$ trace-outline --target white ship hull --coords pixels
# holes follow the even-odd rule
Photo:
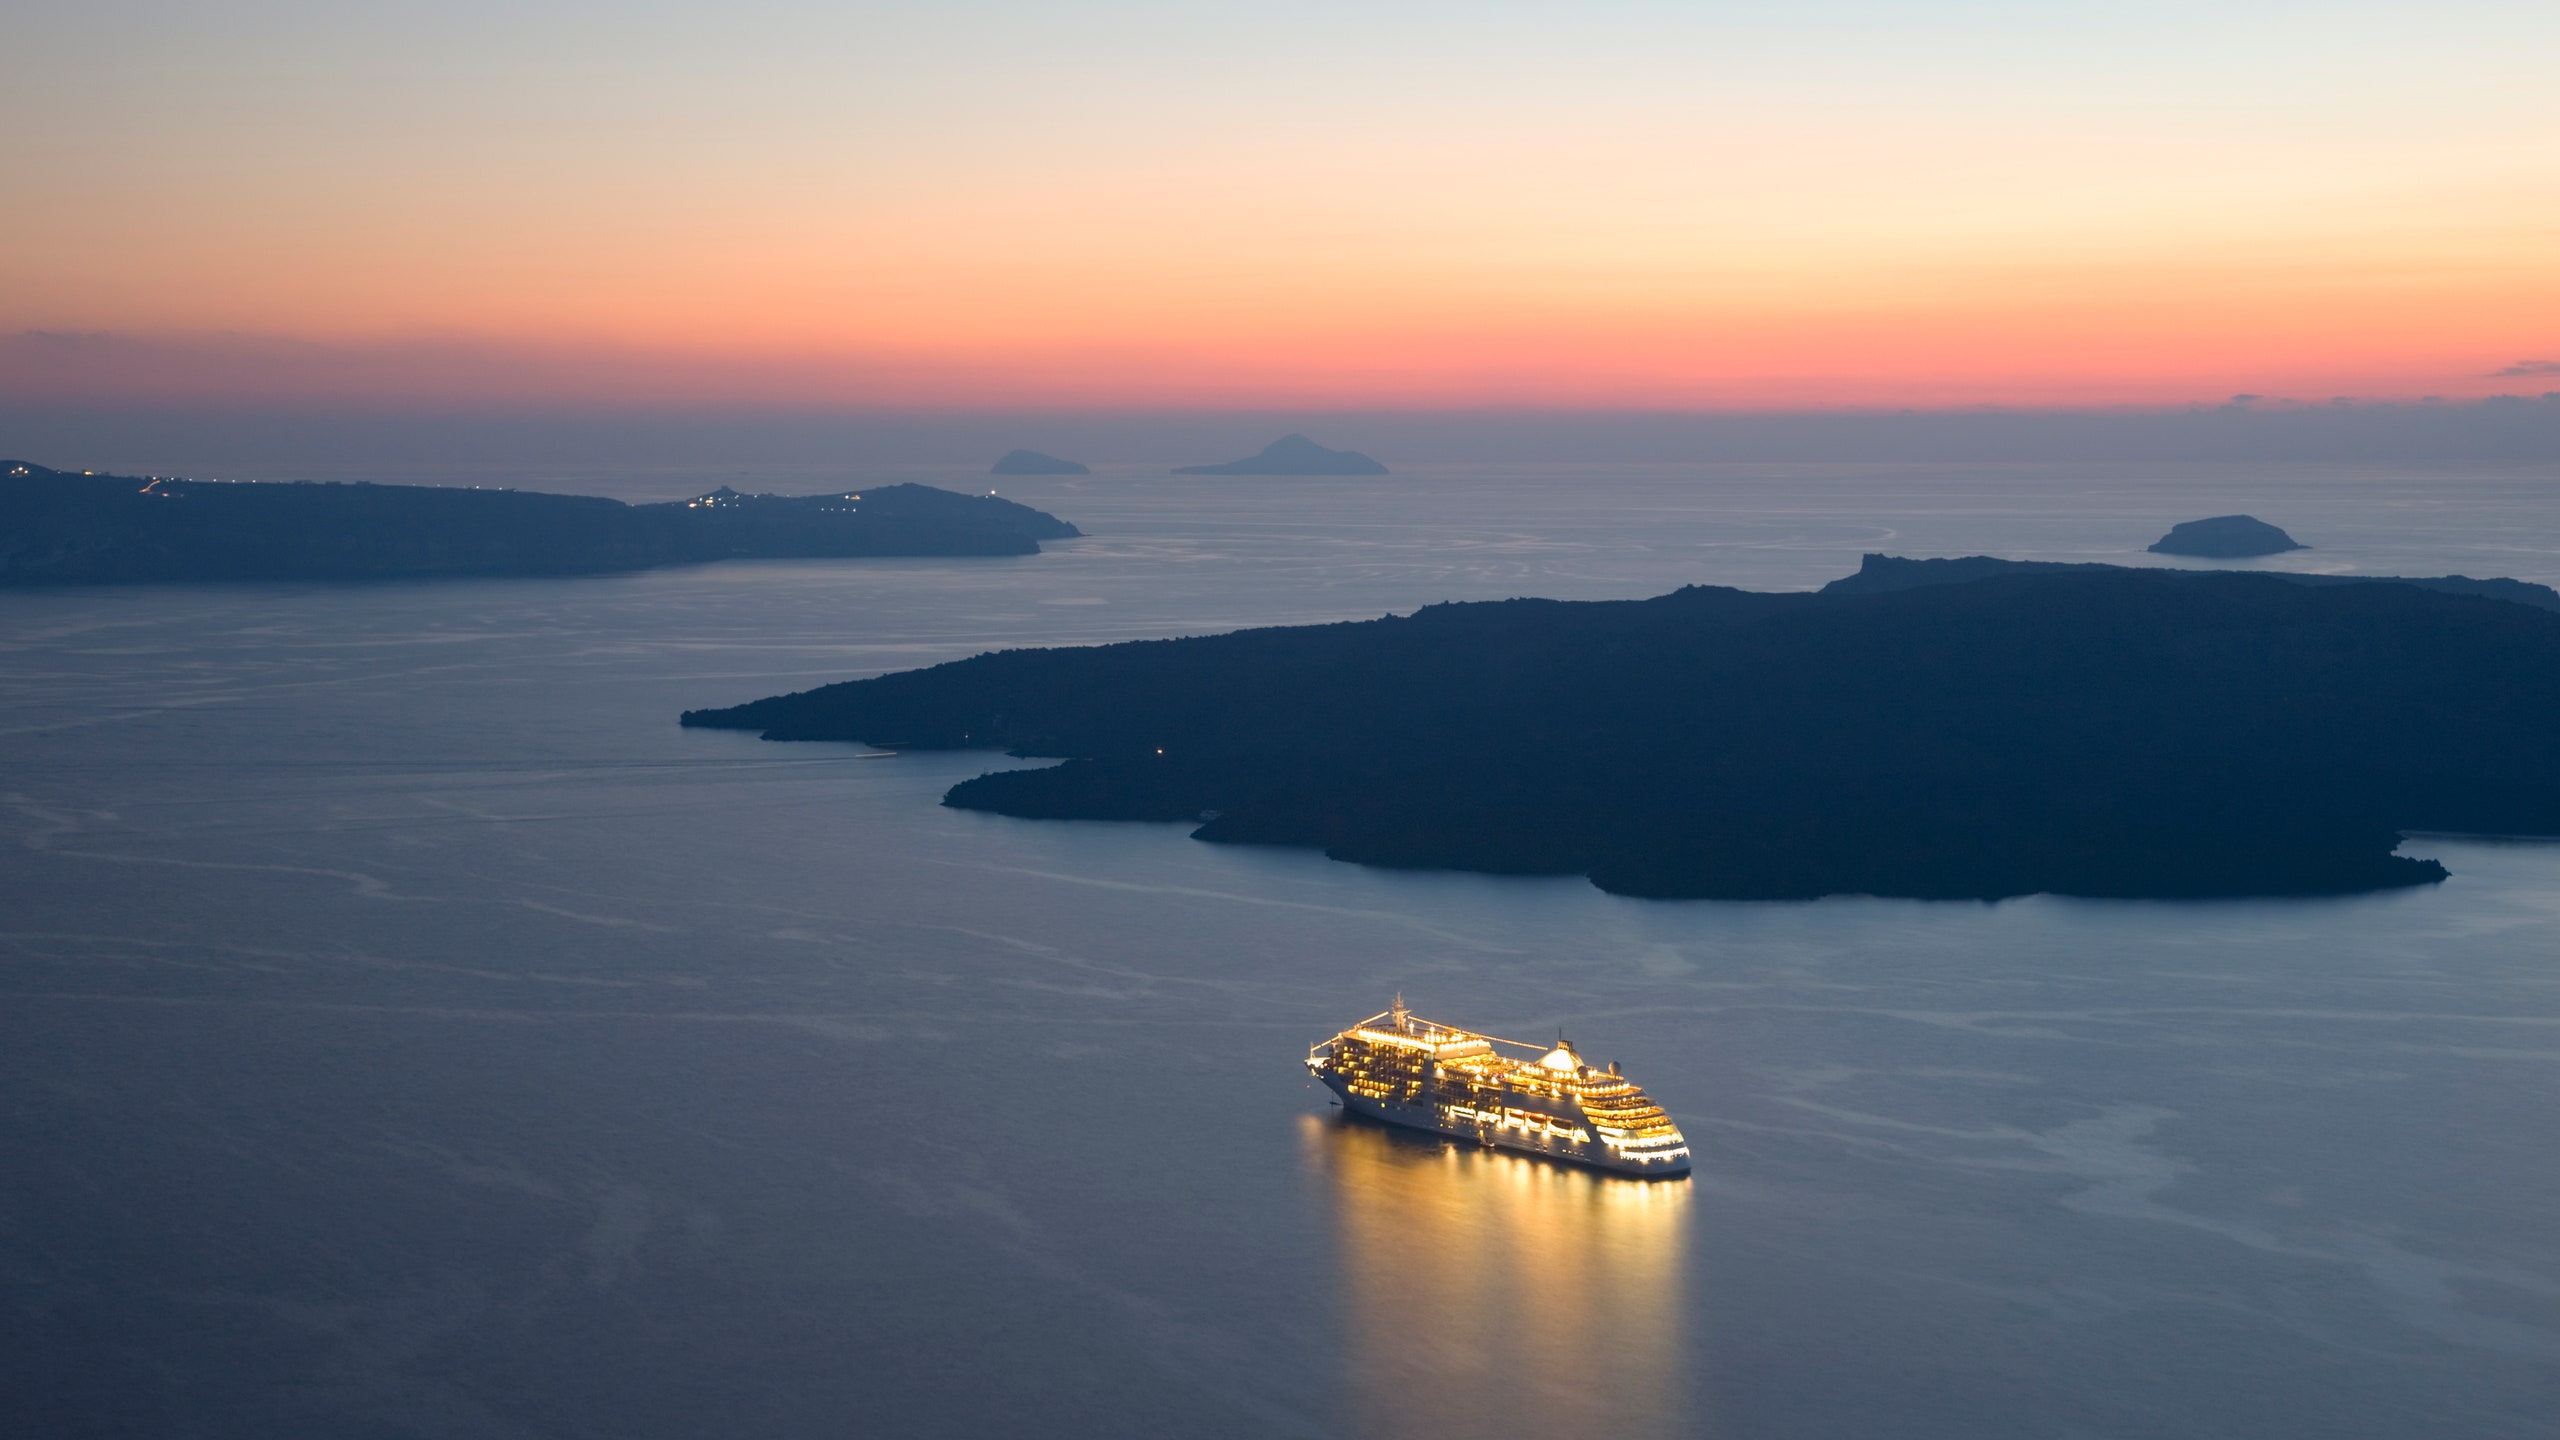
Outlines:
[[[1501,1148],[1621,1174],[1662,1179],[1686,1177],[1692,1169],[1687,1154],[1648,1162],[1617,1154],[1602,1142],[1581,1140],[1550,1127],[1497,1124],[1452,1114],[1449,1106],[1427,1101],[1407,1103],[1356,1094],[1338,1074],[1320,1071],[1317,1076],[1340,1097],[1346,1111],[1388,1123],[1473,1141],[1492,1148]]]

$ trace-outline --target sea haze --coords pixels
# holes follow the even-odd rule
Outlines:
[[[0,1433],[240,1436],[1323,1435],[2541,1437],[2560,1400],[2560,845],[2414,838],[2453,878],[2418,890],[2333,901],[1718,904],[1613,898],[1583,882],[1368,870],[1304,852],[1194,843],[1179,826],[1009,821],[936,803],[1002,756],[872,753],[676,727],[677,713],[980,652],[1377,615],[1450,599],[1645,597],[1689,582],[1806,589],[1854,571],[1862,552],[2181,564],[2140,552],[2177,520],[2246,511],[2312,545],[2264,568],[2560,580],[2560,477],[2549,467],[1427,467],[1386,456],[1396,474],[1355,479],[1168,478],[1159,465],[993,483],[1087,532],[1020,559],[747,562],[579,579],[57,590],[0,601],[0,1154]],[[1307,1046],[1401,992],[1422,1015],[1616,1058],[1684,1123],[1699,1156],[1693,1183],[1646,1187],[1342,1123],[1298,1063]],[[911,479],[984,490],[960,471],[488,471],[431,477],[644,498]]]

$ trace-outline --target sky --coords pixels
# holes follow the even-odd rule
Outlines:
[[[1792,4],[1096,3],[239,3],[19,0],[0,21],[0,402],[769,404],[924,409],[1520,406],[1713,410],[2182,405],[2538,395],[2560,389],[2560,4],[2489,0],[2384,5],[2251,0],[2123,6],[1815,0]]]

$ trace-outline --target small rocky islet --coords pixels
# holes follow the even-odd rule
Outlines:
[[[988,472],[995,475],[1083,475],[1091,473],[1086,464],[1026,449],[1016,449],[999,458]]]
[[[2245,514],[2233,514],[2177,523],[2166,535],[2148,547],[2148,552],[2198,558],[2252,558],[2310,548],[2296,541],[2281,528]]]
[[[1328,449],[1302,434],[1289,434],[1273,442],[1257,454],[1224,463],[1176,467],[1171,473],[1182,475],[1323,476],[1372,476],[1389,474],[1387,467],[1370,456],[1356,451]]]

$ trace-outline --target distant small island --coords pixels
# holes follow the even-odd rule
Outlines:
[[[2309,548],[2292,539],[2283,529],[2247,515],[2228,515],[2178,523],[2163,538],[2148,547],[2149,552],[2201,558],[2251,558]]]
[[[1091,473],[1086,464],[1025,449],[1017,449],[1001,457],[991,468],[990,473],[998,475],[1081,475]]]
[[[232,580],[322,580],[595,573],[736,558],[1022,555],[1038,553],[1040,540],[1076,537],[1077,528],[1041,511],[998,498],[903,484],[800,497],[743,494],[725,486],[688,500],[631,506],[610,498],[490,489],[301,482],[233,483],[64,472],[25,462],[0,461],[0,500],[10,519],[0,538],[0,585]]]
[[[1223,464],[1176,467],[1172,474],[1202,475],[1315,476],[1388,475],[1387,467],[1361,452],[1324,448],[1302,434],[1290,434],[1269,444],[1261,453]]]
[[[1583,874],[1603,889],[1634,896],[1793,900],[1839,893],[1982,900],[2040,892],[2123,898],[2334,894],[2436,882],[2443,866],[2394,853],[2402,831],[2560,835],[2560,595],[2515,581],[2323,581],[2262,574],[1880,557],[1820,594],[1694,587],[1646,601],[1454,603],[1378,620],[1068,649],[1016,650],[682,716],[682,724],[905,748],[998,748],[1066,763],[990,773],[951,788],[945,804],[1021,817],[1182,821],[1199,840],[1313,846],[1349,862],[1523,874]]]

